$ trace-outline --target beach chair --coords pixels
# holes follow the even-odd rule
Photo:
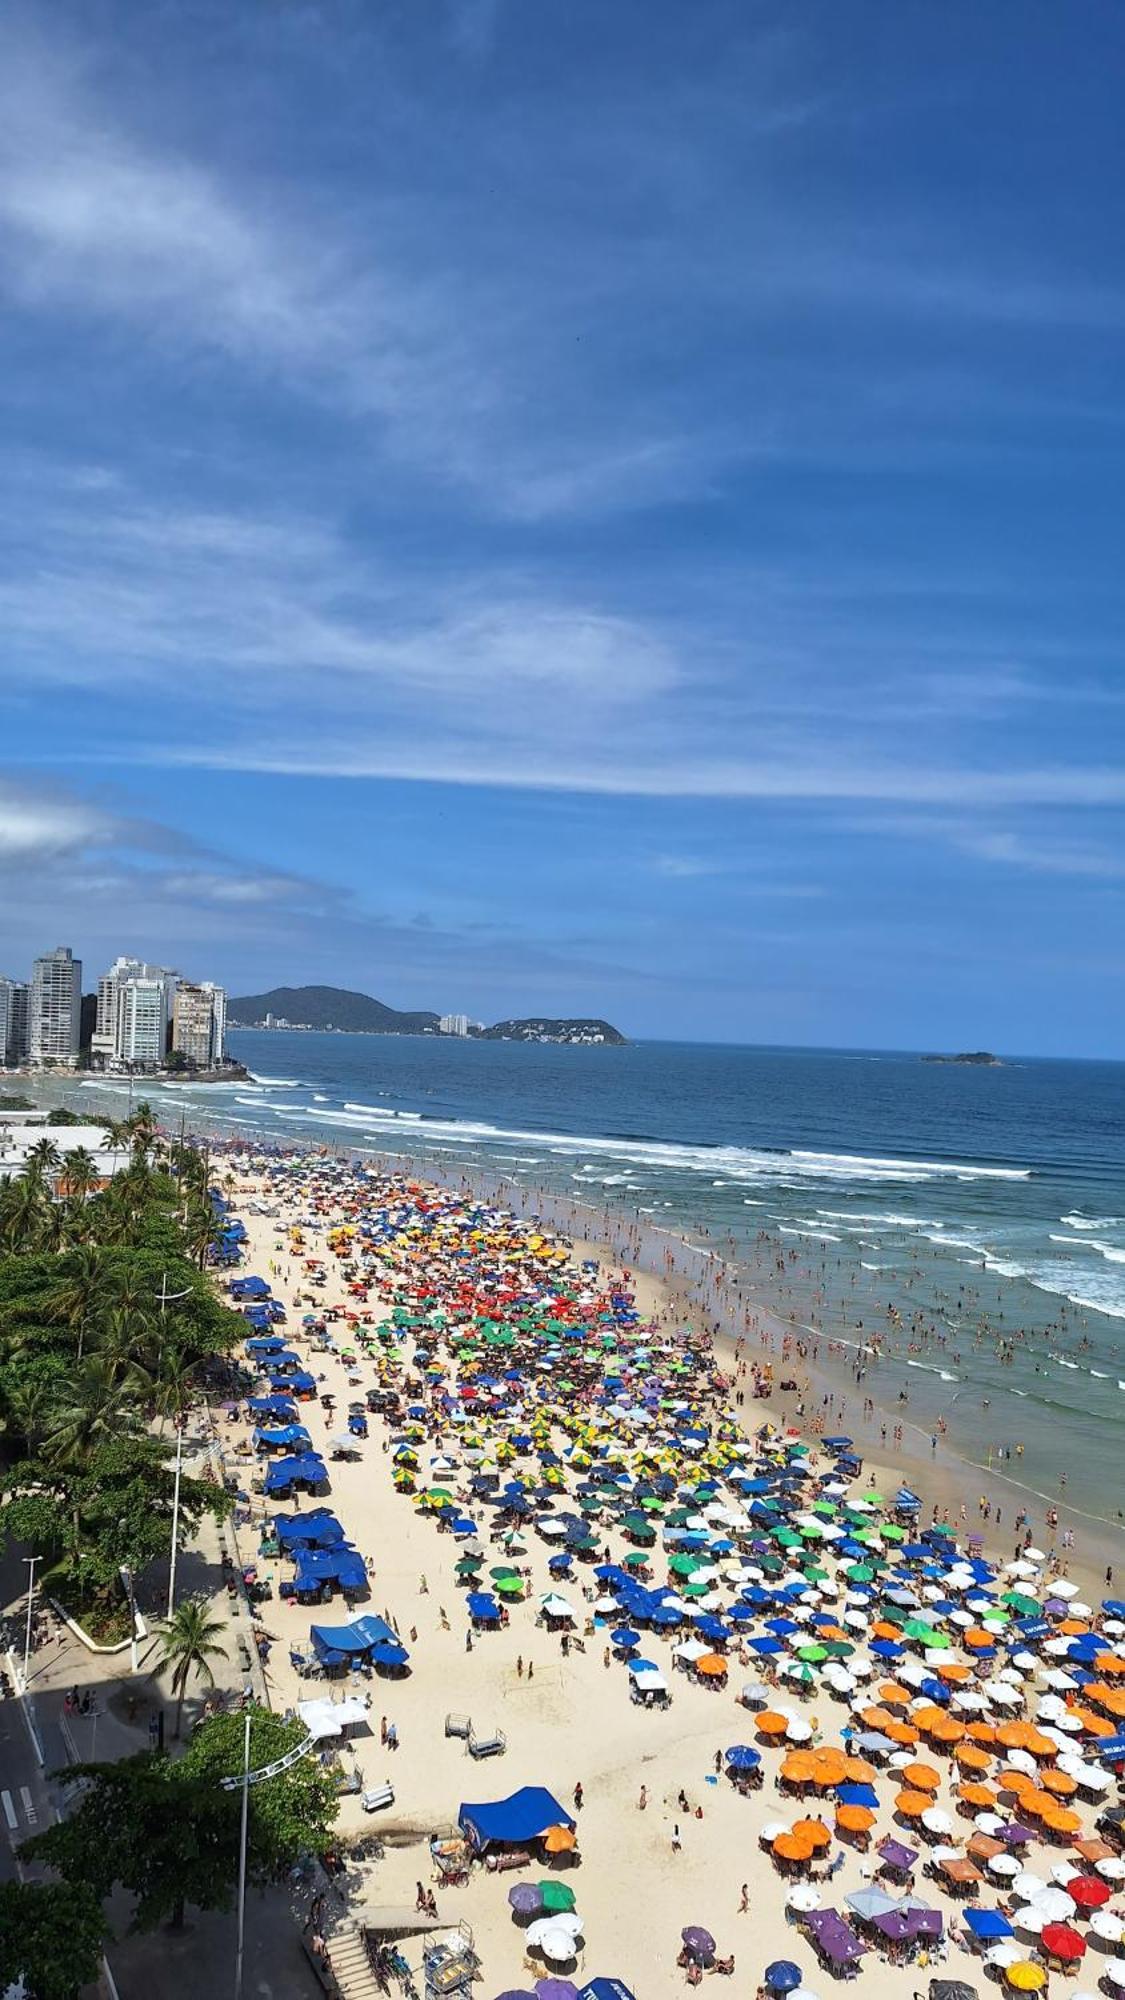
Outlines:
[[[381,1785],[370,1788],[363,1792],[361,1800],[362,1809],[366,1813],[372,1813],[386,1809],[395,1803],[395,1794],[393,1785],[388,1781]]]
[[[474,1759],[481,1759],[496,1755],[504,1754],[506,1747],[506,1735],[501,1729],[494,1729],[490,1734],[477,1737],[470,1731],[466,1741],[469,1755]]]
[[[472,1722],[470,1716],[453,1713],[447,1713],[445,1719],[444,1733],[447,1738],[458,1738],[468,1741],[472,1735]]]

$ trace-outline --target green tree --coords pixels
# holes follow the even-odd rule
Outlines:
[[[67,1818],[24,1843],[22,1852],[55,1868],[69,1881],[86,1883],[103,1900],[119,1885],[137,1896],[134,1928],[148,1930],[165,1920],[181,1924],[186,1905],[204,1909],[229,1909],[237,1887],[241,1801],[238,1783],[224,1790],[222,1779],[239,1779],[243,1768],[244,1717],[230,1713],[198,1724],[186,1753],[178,1760],[146,1753],[111,1764],[76,1767],[67,1776],[87,1781],[77,1805]],[[330,1844],[338,1803],[332,1781],[314,1757],[305,1756],[277,1775],[249,1788],[247,1873],[254,1884],[272,1882],[304,1855],[323,1852]],[[268,1768],[308,1739],[303,1725],[255,1708],[251,1713],[250,1770]]]
[[[225,1629],[221,1621],[210,1616],[206,1599],[198,1597],[184,1600],[175,1610],[166,1628],[161,1634],[162,1667],[172,1667],[171,1684],[176,1700],[175,1738],[180,1738],[183,1706],[189,1679],[192,1674],[211,1685],[215,1682],[210,1660],[227,1657],[227,1650],[218,1640],[218,1635]]]
[[[7,1881],[0,1883],[0,1989],[5,1990],[22,1978],[35,2000],[73,2000],[82,1986],[95,1980],[98,1974],[107,1927],[97,1894],[84,1882],[30,1883]]]

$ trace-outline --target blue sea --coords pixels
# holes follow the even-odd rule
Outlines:
[[[953,1449],[984,1466],[1000,1445],[1023,1446],[1016,1473],[1033,1491],[1053,1496],[1065,1471],[1067,1503],[1110,1522],[1125,1501],[1125,1063],[1010,1060],[995,1068],[927,1064],[912,1054],[646,1043],[617,1048],[571,1048],[426,1038],[236,1031],[230,1048],[254,1073],[254,1084],[147,1091],[165,1117],[187,1100],[190,1120],[280,1140],[292,1137],[398,1157],[442,1173],[511,1181],[533,1201],[552,1192],[628,1215],[633,1233],[681,1232],[722,1263],[728,1302],[772,1304],[834,1346],[841,1371],[874,1340],[882,1355],[865,1388],[923,1432],[944,1417]],[[116,1097],[121,1087],[90,1083],[89,1090]]]

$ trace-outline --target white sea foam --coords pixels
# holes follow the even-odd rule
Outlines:
[[[1124,1218],[1114,1216],[1088,1217],[1072,1212],[1059,1217],[1062,1222],[1075,1230],[1090,1230],[1118,1226]]]
[[[846,1166],[862,1170],[863,1178],[883,1178],[883,1169],[893,1175],[904,1169],[925,1176],[953,1176],[969,1179],[1027,1180],[1031,1178],[1031,1169],[988,1166],[965,1163],[904,1160],[895,1157],[859,1156],[795,1149],[791,1157],[796,1161],[808,1161],[834,1166]]]
[[[297,1089],[305,1087],[301,1080],[274,1077],[250,1071],[251,1080],[255,1083],[275,1087],[295,1088]]]
[[[779,1233],[792,1236],[803,1237],[811,1237],[821,1241],[834,1242],[838,1243],[842,1240],[839,1236],[814,1226],[809,1228],[783,1224],[779,1226]]]
[[[819,1209],[818,1214],[834,1221],[850,1221],[867,1226],[873,1225],[920,1230],[926,1227],[941,1228],[940,1220],[929,1217],[919,1217],[893,1212],[842,1212]]]

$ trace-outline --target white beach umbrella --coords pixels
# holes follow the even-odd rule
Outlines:
[[[937,1836],[948,1835],[953,1832],[953,1819],[943,1808],[932,1807],[924,1811],[921,1816],[921,1824],[929,1832]]]
[[[1090,1919],[1088,1929],[1104,1942],[1114,1945],[1120,1944],[1125,1933],[1125,1922],[1117,1915],[1106,1908],[1094,1912]]]
[[[1026,1649],[1022,1649],[1012,1657],[1011,1666],[1013,1671],[1025,1676],[1031,1675],[1038,1670],[1040,1663],[1034,1654]]]
[[[810,1740],[813,1734],[811,1725],[804,1717],[793,1717],[788,1721],[786,1735],[791,1742],[804,1742]]]
[[[1003,1970],[1020,1961],[1026,1956],[1025,1950],[1011,1941],[1006,1941],[991,1948],[985,1953],[982,1961],[985,1965]]]
[[[985,1864],[988,1873],[1002,1879],[1009,1879],[1013,1877],[1019,1872],[1020,1864],[1013,1856],[1006,1854],[998,1854],[989,1858]]]
[[[1004,1565],[1003,1574],[1019,1578],[1029,1578],[1035,1574],[1036,1567],[1034,1563],[1024,1558],[1018,1558]]]
[[[1120,1988],[1125,1987],[1125,1958],[1116,1957],[1107,1960],[1103,1968],[1103,1976],[1107,1979],[1116,1987]]]
[[[570,1962],[576,1955],[576,1942],[565,1929],[557,1925],[552,1927],[538,1940],[537,1948],[543,1957],[552,1963],[558,1964]]]
[[[973,1823],[979,1830],[989,1836],[995,1836],[1006,1822],[1002,1817],[993,1811],[987,1810],[974,1815]]]
[[[1048,1885],[1034,1897],[1033,1906],[1047,1922],[1068,1921],[1074,1917],[1076,1907],[1073,1899],[1064,1889],[1056,1885]]]
[[[789,1823],[778,1820],[769,1820],[759,1830],[759,1842],[771,1845],[781,1835],[790,1831]]]
[[[1068,1602],[1079,1595],[1079,1586],[1068,1579],[1062,1578],[1051,1581],[1047,1587],[1049,1597],[1060,1598]]]
[[[809,1883],[797,1883],[786,1894],[786,1904],[788,1908],[807,1914],[821,1907],[821,1899],[814,1888]]]
[[[1046,1552],[1032,1545],[1028,1545],[1024,1551],[1024,1559],[1029,1560],[1035,1563],[1043,1563],[1046,1559]]]
[[[1035,1776],[1037,1769],[1035,1759],[1028,1751],[1018,1749],[1008,1751],[1006,1759],[1007,1764],[1029,1776]]]
[[[1051,1866],[1051,1879],[1056,1885],[1065,1889],[1068,1882],[1083,1872],[1072,1863],[1064,1861]]]
[[[1125,1860],[1113,1855],[1095,1863],[1096,1871],[1102,1878],[1111,1883],[1119,1883],[1125,1880]]]
[[[747,1682],[741,1689],[740,1699],[743,1705],[752,1709],[763,1708],[768,1704],[770,1691],[763,1683]]]
[[[802,1986],[795,1989],[789,2000],[819,2000],[819,1996],[811,1989]]]
[[[1029,1901],[1046,1890],[1047,1884],[1043,1878],[1030,1869],[1022,1869],[1011,1885],[1013,1893],[1023,1901]]]
[[[1038,1936],[1041,1932],[1045,1923],[1050,1921],[1044,1912],[1034,1903],[1029,1903],[1014,1914],[1012,1920],[1015,1927],[1029,1935]]]

